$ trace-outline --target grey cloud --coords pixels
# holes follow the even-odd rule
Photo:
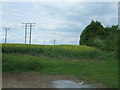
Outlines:
[[[100,3],[96,2],[96,3],[91,2],[87,3],[26,3],[28,2],[22,3],[17,3],[4,3],[3,6],[3,15],[4,21],[3,23],[11,27],[11,32],[8,34],[10,35],[9,40],[13,40],[14,42],[23,41],[24,43],[24,31],[22,28],[22,22],[34,22],[37,24],[32,32],[32,37],[33,43],[41,42],[41,43],[45,40],[47,40],[46,43],[51,43],[53,39],[58,39],[56,40],[60,43],[74,43],[78,44],[79,39],[79,35],[81,34],[83,29],[92,21],[90,20],[98,20],[105,24],[105,25],[112,24],[116,24],[117,22],[117,12],[116,7],[117,9],[116,3],[107,3],[109,2]],[[17,37],[20,35],[22,37]]]

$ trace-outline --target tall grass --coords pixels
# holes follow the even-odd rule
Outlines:
[[[37,68],[41,68],[41,65],[39,61],[37,60],[32,59],[25,57],[21,56],[23,55],[20,56],[16,54],[12,55],[14,54],[3,54],[2,57],[3,61],[2,62],[2,71],[5,72],[18,72],[33,71],[37,69]]]
[[[36,56],[43,55],[49,57],[56,58],[60,58],[64,57],[68,58],[83,59],[97,59],[95,58],[100,59],[98,58],[102,57],[102,53],[99,49],[95,48],[82,45],[81,46],[77,45],[33,45],[17,44],[3,44],[2,47],[2,52],[5,53],[18,53],[30,55]]]

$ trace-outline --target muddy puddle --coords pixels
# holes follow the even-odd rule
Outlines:
[[[90,85],[85,84],[81,82],[79,83],[69,80],[55,80],[52,82],[54,87],[57,88],[96,88]]]

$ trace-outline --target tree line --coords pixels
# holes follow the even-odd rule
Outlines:
[[[91,46],[99,48],[103,50],[112,51],[116,51],[118,48],[118,35],[120,31],[119,29],[118,31],[118,25],[114,25],[110,27],[106,26],[108,27],[102,27],[104,26],[100,23],[102,22],[96,21],[91,21],[91,23],[86,27],[85,28],[80,36],[80,40],[79,43],[80,45],[84,45]]]

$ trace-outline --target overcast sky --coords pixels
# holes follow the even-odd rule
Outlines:
[[[7,42],[10,43],[24,43],[24,39],[25,35],[24,36],[25,31],[23,27],[22,29],[22,23],[31,22],[35,23],[35,27],[32,30],[32,44],[44,44],[49,44],[49,45],[53,44],[53,40],[56,40],[56,44],[71,44],[78,45],[79,43],[80,35],[85,27],[89,24],[92,20],[99,21],[105,26],[109,26],[118,24],[118,3],[116,2],[70,2],[63,3],[57,2],[59,3],[47,2],[5,2],[3,3],[2,4],[2,23],[3,27],[9,27],[10,29],[8,32]],[[2,34],[0,36],[1,42],[4,42],[4,38],[5,30],[2,29],[0,32],[2,32]],[[29,31],[28,29],[27,38],[27,43],[29,43]]]

